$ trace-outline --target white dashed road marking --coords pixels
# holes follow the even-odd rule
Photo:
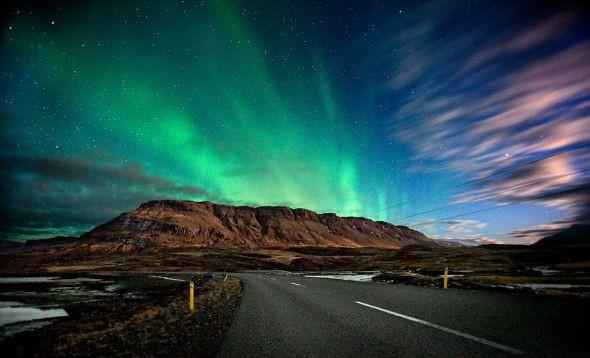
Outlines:
[[[465,333],[441,326],[409,316],[398,313],[385,309],[365,303],[359,301],[355,301],[355,303],[392,315],[411,321],[418,323],[452,334],[483,344],[508,352],[515,354],[520,354],[524,353],[523,351],[498,343],[481,338]]]

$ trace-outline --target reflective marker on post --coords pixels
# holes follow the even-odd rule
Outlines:
[[[190,311],[194,311],[194,282],[192,281],[190,281],[189,298],[189,305]]]
[[[448,267],[445,267],[444,276],[444,283],[443,288],[446,289],[448,288]]]

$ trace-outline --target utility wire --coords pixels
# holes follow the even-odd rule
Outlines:
[[[576,148],[572,148],[540,158],[497,171],[489,175],[484,176],[476,179],[470,180],[449,188],[444,191],[449,191],[460,187],[492,177],[497,175],[506,173],[519,168],[548,159],[573,151],[575,151],[586,147],[590,145],[590,143]],[[401,206],[412,202],[414,200],[410,200],[401,203],[386,207],[378,211],[367,214],[365,216],[370,216],[374,215],[379,214],[392,208]],[[411,217],[426,213],[431,212],[430,210],[426,212],[421,213],[408,217]],[[466,202],[451,204],[449,206],[453,206],[461,204]],[[352,212],[357,213],[363,211],[360,209]],[[404,219],[402,218],[396,218],[391,220]],[[447,206],[439,208],[442,209],[448,207]],[[436,210],[431,210],[436,211],[440,209],[435,209]]]
[[[551,158],[573,151],[583,148],[584,147],[577,147],[575,148],[571,148],[558,153],[557,153],[531,161],[500,170],[494,173],[475,179],[464,182],[451,188],[452,189],[460,187],[476,182],[495,176],[501,174],[506,173],[519,168]]]
[[[523,201],[511,203],[503,205],[479,210],[461,214],[448,217],[440,219],[416,224],[412,224],[411,226],[416,227],[414,226],[419,226],[441,222],[447,220],[456,218],[473,214],[478,213],[484,212],[509,206],[516,205],[528,202],[533,200],[535,199],[528,199]]]
[[[402,217],[393,218],[392,220],[400,220],[409,218],[417,216],[424,214],[433,212],[447,208],[472,202],[491,197],[510,191],[515,189],[519,189],[543,183],[555,180],[561,178],[577,174],[579,174],[578,172],[570,173],[552,177],[547,179],[535,182],[522,185],[522,184],[517,185],[509,187],[501,191],[495,192],[496,193],[487,194],[471,199],[464,201],[451,204],[440,207],[425,211]],[[586,171],[582,171],[582,173]]]
[[[469,215],[477,213],[484,212],[505,207],[509,206],[516,205],[536,200],[533,198],[526,200],[507,204],[488,208],[474,211],[457,215],[452,216],[440,219],[434,220],[429,221],[416,224],[412,224],[412,226],[421,226],[423,225],[436,223],[455,218]],[[583,173],[588,172],[588,170],[584,170],[579,173]],[[576,173],[571,173],[567,175],[578,174]]]

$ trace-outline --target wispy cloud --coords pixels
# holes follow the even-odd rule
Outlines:
[[[486,227],[488,225],[485,223],[483,223],[476,220],[454,220],[450,221],[444,221],[439,223],[449,225],[446,230],[447,232],[452,233],[471,233],[475,229],[481,229]]]
[[[195,186],[180,185],[167,179],[148,174],[139,164],[133,163],[123,166],[105,163],[101,164],[78,157],[15,157],[0,159],[0,174],[2,178],[0,185],[0,194],[3,200],[0,213],[3,219],[0,228],[0,237],[5,238],[32,238],[62,234],[76,235],[90,228],[133,208],[146,201],[161,198],[187,198],[214,197],[202,188]]]
[[[500,240],[495,239],[479,234],[478,231],[487,227],[487,224],[476,220],[464,219],[459,220],[433,221],[420,226],[420,229],[424,231],[429,237],[440,240],[446,240],[461,243],[468,246],[487,244],[502,244]],[[438,228],[442,228],[442,230],[437,230]]]
[[[569,226],[572,223],[566,222],[559,222],[557,223],[545,224],[537,225],[533,227],[526,228],[513,231],[511,234],[513,236],[520,239],[524,243],[533,243],[544,237],[554,234],[559,231]]]
[[[390,91],[400,98],[398,109],[391,119],[390,130],[392,137],[414,148],[416,163],[429,160],[433,169],[453,172],[458,183],[487,176],[500,170],[555,154],[559,155],[466,186],[457,191],[456,198],[458,202],[497,192],[492,199],[501,202],[530,201],[564,210],[569,221],[588,220],[588,211],[590,175],[587,164],[590,160],[590,33],[577,31],[585,21],[573,11],[565,11],[536,21],[506,27],[501,22],[479,15],[449,34],[441,17],[433,16],[435,12],[446,13],[443,5],[429,4],[415,17],[405,23],[406,29],[392,38],[385,53],[393,73],[388,85]]]
[[[456,237],[447,236],[436,238],[439,240],[444,240],[462,244],[466,246],[473,246],[491,244],[503,244],[503,242],[499,240],[488,237],[482,236],[472,235],[467,237],[463,236]]]

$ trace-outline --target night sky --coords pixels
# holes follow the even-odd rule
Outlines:
[[[562,227],[590,220],[590,19],[587,9],[568,2],[467,1],[405,2],[381,1],[64,1],[18,2],[3,9],[0,46],[0,154],[1,238],[24,239],[80,234],[148,200],[163,198],[204,200],[235,205],[284,205],[405,224],[433,237],[476,242],[529,243]]]

